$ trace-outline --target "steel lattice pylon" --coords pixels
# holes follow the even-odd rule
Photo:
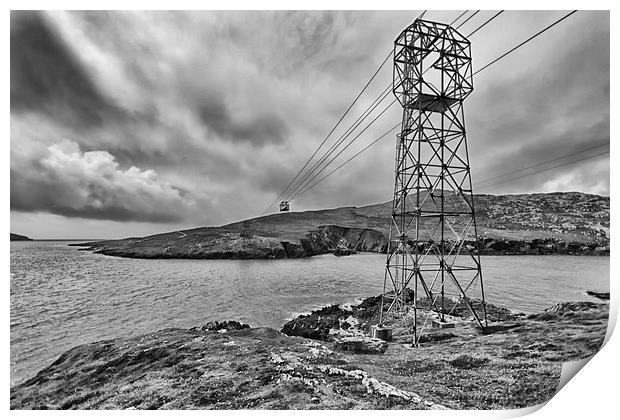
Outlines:
[[[395,42],[394,55],[393,92],[403,107],[401,131],[397,136],[395,182],[380,325],[388,324],[396,318],[414,319],[409,328],[416,346],[423,333],[430,314],[442,320],[453,311],[459,301],[464,303],[479,326],[484,329],[486,325],[486,308],[478,246],[472,186],[464,120],[463,100],[473,91],[470,42],[449,25],[418,19],[399,35]],[[480,295],[477,300],[471,299],[476,289]],[[419,297],[427,297],[423,308]],[[421,309],[427,311],[423,322]]]

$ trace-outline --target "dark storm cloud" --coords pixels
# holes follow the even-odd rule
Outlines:
[[[10,47],[10,95],[12,112],[35,111],[46,113],[71,125],[102,125],[104,114],[115,111],[101,95],[85,71],[55,32],[51,29],[40,13],[34,12],[12,11],[11,16]]]
[[[545,68],[513,76],[509,70],[504,78],[493,80],[481,75],[483,90],[480,96],[473,99],[469,105],[477,111],[471,115],[469,123],[474,126],[488,127],[489,134],[493,135],[494,139],[516,137],[526,138],[539,137],[543,128],[558,117],[569,115],[571,119],[592,118],[590,124],[609,117],[608,112],[599,112],[609,108],[609,38],[604,44],[605,36],[601,36],[585,38],[569,52],[553,57],[553,64],[545,63]]]
[[[147,213],[138,213],[133,209],[121,206],[107,206],[103,208],[88,205],[84,205],[77,208],[71,207],[69,203],[58,203],[57,196],[64,194],[64,189],[68,187],[46,181],[42,183],[35,182],[11,171],[11,207],[13,211],[34,212],[44,212],[69,217],[79,217],[98,220],[106,220],[122,222],[137,222],[168,223],[181,221],[180,215],[160,212],[156,209]],[[93,197],[97,193],[93,191]]]
[[[605,146],[609,147],[610,141],[609,120],[605,119],[601,121],[592,121],[589,126],[586,122],[581,126],[574,127],[556,132],[548,132],[521,136],[516,129],[510,137],[508,132],[504,137],[511,140],[513,144],[502,148],[496,147],[486,155],[484,168],[477,171],[477,181],[491,179],[499,175],[565,156],[569,156],[566,160],[577,159],[606,150]],[[536,184],[541,179],[548,177],[550,173],[546,173],[537,178],[529,179],[519,179],[515,185],[524,184],[531,186]],[[570,171],[574,169],[568,166],[563,168],[559,168],[558,171]],[[565,161],[560,158],[557,165]],[[539,169],[545,168],[543,164]],[[521,175],[518,173],[512,176]]]
[[[609,27],[600,23],[594,24],[589,21],[589,30],[579,36],[568,48],[564,45],[554,49],[547,49],[535,56],[539,64],[528,71],[510,68],[510,63],[497,64],[498,68],[488,70],[504,77],[481,73],[475,81],[478,89],[472,97],[467,117],[475,180],[480,181],[494,178],[505,173],[564,156],[575,154],[571,157],[546,166],[551,166],[604,151],[610,142],[609,85]],[[539,191],[549,181],[570,175],[575,181],[573,189],[592,188],[593,182],[583,183],[588,164],[594,165],[595,160],[580,164],[562,166],[553,170],[503,183],[493,187],[483,184],[483,192]],[[583,150],[600,144],[602,148],[578,154]],[[582,19],[591,20],[594,15],[584,15]],[[607,187],[596,192],[608,193],[608,180]],[[513,59],[526,59],[527,54]],[[604,156],[598,160],[610,159]],[[514,177],[524,174],[518,172]],[[549,182],[550,187],[556,184]]]
[[[237,193],[247,188],[247,181],[261,175],[262,166],[280,166],[283,155],[290,152],[291,123],[297,124],[296,135],[304,138],[305,113],[312,114],[313,102],[298,100],[313,92],[321,93],[321,81],[301,92],[293,76],[308,77],[312,59],[320,61],[324,43],[334,41],[333,15],[328,13],[294,14],[260,13],[262,22],[247,23],[247,18],[231,12],[222,20],[218,14],[202,13],[60,13],[13,14],[12,26],[12,110],[12,185],[22,185],[12,195],[12,209],[22,211],[47,211],[58,214],[97,218],[124,218],[169,221],[173,212],[152,216],[148,209],[140,217],[135,205],[128,204],[128,211],[119,211],[119,205],[106,204],[104,209],[84,203],[65,205],[53,200],[79,183],[75,178],[65,179],[60,172],[70,170],[65,165],[54,172],[63,181],[50,186],[43,175],[30,173],[27,162],[37,162],[42,148],[52,147],[68,139],[79,144],[82,153],[107,151],[123,168],[134,166],[155,169],[162,178],[171,178],[186,195],[206,206],[193,215],[185,202],[179,201],[176,218],[189,217],[202,220],[205,213],[216,220],[223,213],[242,212]],[[235,204],[226,210],[209,207],[211,201]],[[245,198],[258,196],[261,190],[251,187]],[[285,56],[274,59],[273,46]],[[273,32],[260,29],[269,26],[278,29]],[[84,193],[95,200],[92,190]],[[285,73],[274,72],[274,67]]]
[[[259,145],[267,143],[282,143],[287,135],[287,127],[281,119],[274,115],[259,115],[253,116],[249,121],[240,121],[244,116],[235,114],[221,101],[214,97],[197,106],[197,112],[201,120],[209,130],[210,128],[218,135],[233,142],[248,141],[255,145]]]

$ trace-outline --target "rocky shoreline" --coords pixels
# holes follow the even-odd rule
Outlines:
[[[457,306],[453,315],[458,324],[449,334],[437,335],[412,350],[395,329],[395,340],[389,343],[381,342],[376,351],[365,351],[350,345],[350,337],[361,333],[377,319],[380,299],[372,296],[355,305],[332,305],[288,321],[279,332],[270,328],[255,328],[236,322],[211,322],[200,328],[185,329],[171,328],[135,337],[109,340],[78,346],[68,351],[32,378],[10,389],[10,409],[234,409],[251,408],[274,409],[443,409],[493,409],[526,407],[544,402],[553,396],[559,382],[562,362],[587,358],[600,350],[606,332],[609,308],[608,303],[577,302],[558,304],[537,315],[516,314],[505,308],[488,305],[490,328],[482,333],[468,318],[466,311]]]

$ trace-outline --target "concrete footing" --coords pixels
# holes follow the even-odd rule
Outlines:
[[[437,320],[433,320],[432,323],[433,328],[446,329],[451,328],[455,328],[455,322]]]
[[[371,327],[371,335],[373,338],[377,338],[387,342],[392,341],[392,328],[381,325],[374,325],[372,326]]]

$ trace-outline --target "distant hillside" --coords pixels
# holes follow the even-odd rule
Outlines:
[[[21,235],[13,233],[10,233],[10,241],[32,241],[32,239],[28,237]]]
[[[361,251],[386,252],[391,202],[360,207],[347,207],[313,211],[278,213],[217,227],[205,227],[136,238],[78,244],[90,250],[108,255],[142,258],[279,258],[308,256],[331,252],[342,239],[353,249]],[[484,254],[609,254],[609,197],[579,193],[540,193],[515,195],[475,195],[475,203],[479,236]],[[249,235],[241,235],[244,224]]]

